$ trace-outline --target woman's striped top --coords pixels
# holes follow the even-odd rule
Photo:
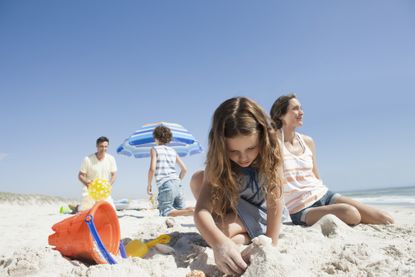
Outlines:
[[[328,189],[321,180],[316,177],[313,171],[313,156],[312,152],[305,142],[300,134],[296,133],[296,135],[304,151],[299,155],[295,155],[288,151],[284,144],[284,133],[281,129],[282,138],[281,147],[284,160],[284,172],[285,182],[283,186],[285,204],[291,214],[296,213],[309,206],[324,196]]]

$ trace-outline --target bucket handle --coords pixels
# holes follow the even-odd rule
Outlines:
[[[123,244],[122,240],[120,240],[119,250],[122,258],[128,258],[128,256],[127,256],[125,248]]]
[[[117,264],[116,262],[109,252],[108,252],[99,235],[94,224],[92,215],[88,214],[85,218],[85,222],[86,222],[93,239],[96,243],[99,251],[105,260],[110,264]]]

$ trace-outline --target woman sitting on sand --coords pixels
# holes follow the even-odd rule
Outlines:
[[[282,96],[277,99],[272,106],[270,114],[276,125],[281,146],[281,150],[284,160],[284,174],[286,182],[283,187],[285,203],[289,211],[293,223],[297,225],[312,225],[325,215],[332,214],[336,216],[349,225],[356,225],[360,223],[371,224],[391,224],[394,222],[392,217],[386,213],[372,207],[370,207],[352,199],[330,191],[323,183],[320,177],[316,161],[315,144],[311,137],[297,133],[295,130],[303,125],[303,117],[304,113],[300,103],[294,94]]]

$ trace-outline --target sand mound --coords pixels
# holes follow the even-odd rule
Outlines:
[[[317,230],[321,230],[321,233],[325,236],[331,238],[338,236],[345,235],[353,231],[352,227],[349,226],[334,215],[329,214],[324,216],[311,227]]]

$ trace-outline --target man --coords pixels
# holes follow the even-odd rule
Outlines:
[[[97,152],[86,157],[84,159],[82,163],[78,177],[80,181],[84,184],[83,191],[83,198],[80,205],[79,210],[86,210],[91,208],[95,204],[95,200],[90,197],[88,193],[88,186],[92,183],[94,179],[98,178],[107,180],[112,186],[115,181],[117,176],[117,168],[115,160],[113,156],[107,153],[109,142],[108,137],[100,136],[96,142]],[[108,202],[115,208],[115,207],[112,199],[110,195],[106,200]]]

